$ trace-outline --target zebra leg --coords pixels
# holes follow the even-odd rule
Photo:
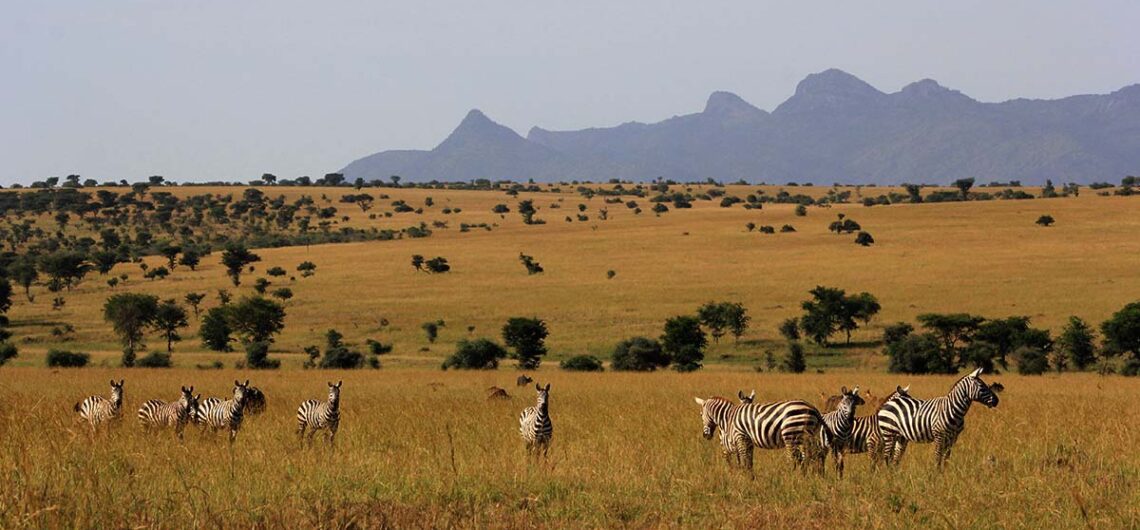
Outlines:
[[[949,451],[950,441],[950,437],[944,433],[938,433],[935,438],[935,458],[936,468],[941,472],[943,468]]]
[[[894,450],[891,461],[894,465],[899,466],[907,448],[908,442],[906,439],[900,438],[896,438],[894,445]]]
[[[784,435],[784,442],[787,449],[787,453],[792,463],[792,467],[794,471],[803,464],[803,456],[799,437],[795,435]],[[806,471],[806,465],[804,470]]]
[[[305,446],[305,435],[306,425],[304,422],[300,422],[297,430],[298,438],[301,447],[304,448]]]

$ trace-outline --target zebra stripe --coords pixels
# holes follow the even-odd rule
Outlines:
[[[820,429],[820,443],[822,448],[829,451],[833,458],[838,476],[842,478],[844,470],[844,456],[851,438],[855,422],[855,415],[857,406],[866,403],[858,394],[859,390],[857,386],[850,391],[844,386],[841,390],[839,402],[836,409],[823,415],[824,428]]]
[[[752,454],[754,448],[769,449],[785,448],[794,468],[800,467],[808,457],[816,459],[823,455],[817,443],[819,433],[823,423],[822,417],[815,407],[804,401],[797,400],[762,404],[749,403],[741,405],[730,413],[731,438],[742,466],[752,474]],[[805,443],[809,453],[803,452]]]
[[[298,435],[303,442],[306,428],[310,428],[309,435],[310,443],[317,430],[329,428],[328,442],[331,446],[334,442],[339,426],[340,415],[339,410],[341,380],[335,385],[328,383],[328,400],[323,402],[316,400],[309,400],[302,402],[297,412],[298,430]]]
[[[209,408],[206,413],[206,425],[214,431],[221,429],[229,429],[229,440],[232,444],[241,426],[244,416],[244,407],[246,392],[249,386],[248,380],[243,384],[237,381],[233,390],[233,399],[222,401]]]
[[[546,457],[552,439],[553,429],[552,423],[549,413],[549,396],[550,384],[548,383],[544,388],[536,384],[537,398],[535,406],[526,408],[520,415],[519,421],[520,425],[520,435],[525,443],[527,454],[537,454],[541,450],[542,456]]]
[[[883,445],[882,449],[885,460],[888,464],[899,464],[909,442],[926,443],[935,442],[935,462],[939,470],[943,467],[957,438],[965,427],[965,417],[972,403],[977,401],[991,408],[998,406],[998,398],[980,378],[982,367],[957,380],[947,395],[927,400],[921,400],[906,396],[899,396],[883,405],[877,413],[877,421]]]
[[[99,396],[90,396],[75,404],[73,408],[83,420],[87,421],[91,427],[93,432],[97,431],[98,426],[119,419],[123,400],[123,393],[124,380],[120,379],[117,384],[114,380],[110,381],[111,390],[110,399]]]
[[[203,427],[207,425],[208,414],[210,410],[225,400],[221,398],[215,397],[211,397],[201,401],[199,393],[197,409],[193,418],[193,422]]]
[[[739,403],[734,403],[725,398],[716,396],[705,399],[694,397],[695,402],[702,407],[701,414],[703,429],[702,434],[705,439],[711,439],[718,430],[723,454],[729,466],[740,465],[736,449],[729,434],[730,427],[729,422],[733,410],[741,404],[753,403],[755,395],[754,389],[750,395],[745,396],[742,391],[738,391]]]
[[[181,395],[178,401],[169,403],[156,399],[145,402],[139,410],[137,416],[144,429],[173,427],[178,437],[182,439],[184,426],[197,414],[197,400],[193,394],[193,386],[188,388],[181,386]]]

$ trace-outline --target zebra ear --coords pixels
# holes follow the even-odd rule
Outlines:
[[[336,386],[339,389],[341,386],[343,382],[343,380],[338,380],[338,382]]]
[[[971,376],[976,378],[982,374],[985,368],[979,367],[970,374]]]
[[[536,383],[535,387],[536,389],[536,391],[541,391],[542,389],[540,385],[541,384]]]
[[[847,387],[846,386],[842,386],[841,389],[841,394],[846,394],[850,393]]]
[[[250,380],[247,379],[245,382],[244,387],[248,387],[250,384]]]
[[[241,386],[241,385],[240,381],[236,380],[234,382],[235,386]]]
[[[741,400],[745,400],[746,398],[742,390],[738,390],[738,398]]]
[[[755,390],[753,389],[750,394],[749,396],[749,400],[754,400],[755,396]]]
[[[859,387],[857,386],[856,385],[852,391],[852,394],[858,396],[859,391]]]
[[[705,404],[706,400],[698,397],[694,397],[695,402],[699,405],[703,406]]]
[[[545,391],[549,391],[551,387],[551,385],[552,384],[548,383],[545,388]]]

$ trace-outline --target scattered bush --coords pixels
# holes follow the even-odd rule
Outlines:
[[[682,372],[688,372],[697,370],[701,368],[707,341],[706,334],[701,330],[699,318],[692,316],[678,316],[666,320],[661,341],[664,351],[672,360],[675,370]]]
[[[503,347],[492,341],[483,338],[472,340],[462,340],[457,344],[456,351],[442,363],[441,367],[444,371],[450,368],[463,369],[497,369],[500,360],[507,356],[507,352]]]
[[[611,368],[616,371],[651,371],[668,366],[671,362],[670,356],[664,352],[662,345],[656,340],[643,337],[635,337],[620,342],[615,346],[611,358]]]
[[[540,366],[541,359],[547,352],[544,342],[549,333],[545,322],[537,318],[524,318],[517,317],[509,319],[502,329],[502,337],[506,345],[514,350],[513,358],[518,359],[520,369],[533,370]]]
[[[137,360],[135,365],[145,368],[169,368],[173,366],[170,352],[153,351],[148,355]]]
[[[1049,227],[1055,223],[1055,219],[1050,215],[1042,215],[1034,222],[1043,227]]]
[[[83,367],[87,365],[90,359],[90,355],[86,353],[66,351],[66,350],[51,349],[47,354],[46,359],[46,363],[48,367]]]
[[[1040,349],[1027,347],[1022,347],[1013,354],[1016,359],[1018,372],[1023,375],[1040,375],[1049,370],[1049,361],[1047,353]]]
[[[0,344],[0,366],[2,366],[9,360],[18,356],[18,349],[15,345],[5,342]]]
[[[604,370],[602,363],[598,358],[590,355],[580,355],[562,361],[560,364],[561,369],[569,371],[577,371],[598,372]]]
[[[803,346],[797,342],[789,342],[789,350],[783,362],[783,367],[785,371],[793,373],[803,373],[806,369],[806,359]]]

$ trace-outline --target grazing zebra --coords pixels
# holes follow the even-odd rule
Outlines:
[[[516,386],[520,387],[525,386],[533,382],[533,379],[525,374],[521,374],[516,380]]]
[[[248,379],[244,384],[235,380],[235,386],[233,390],[233,399],[221,401],[209,407],[206,411],[205,424],[215,432],[220,429],[228,429],[230,444],[234,441],[243,421],[246,394],[249,387]]]
[[[169,403],[157,399],[146,401],[138,411],[138,418],[144,429],[174,427],[177,437],[182,438],[185,425],[193,420],[197,413],[198,400],[193,394],[193,386],[189,387],[181,387],[181,395],[178,401]]]
[[[244,413],[250,416],[261,414],[265,409],[267,404],[265,395],[258,387],[251,387],[247,389]]]
[[[701,416],[703,428],[702,434],[705,439],[711,439],[719,427],[722,452],[729,466],[740,465],[738,454],[731,442],[732,438],[729,432],[730,426],[730,418],[735,409],[742,404],[753,403],[755,395],[754,389],[750,395],[745,396],[742,391],[738,391],[739,404],[733,403],[727,399],[715,396],[705,399],[694,397],[695,402],[701,406]]]
[[[520,435],[524,441],[527,453],[537,455],[539,450],[545,459],[552,439],[553,427],[549,412],[549,393],[551,385],[549,383],[544,387],[536,384],[537,397],[536,405],[523,410],[519,417],[520,429]]]
[[[820,439],[821,447],[825,450],[829,450],[834,460],[837,473],[842,479],[844,470],[844,457],[851,439],[855,421],[856,407],[865,403],[864,399],[859,396],[859,389],[856,385],[850,392],[845,385],[841,390],[841,398],[836,409],[823,415],[824,428],[820,430]],[[820,455],[826,457],[826,451]]]
[[[885,403],[877,413],[878,427],[880,432],[884,459],[888,464],[899,464],[909,442],[926,443],[934,442],[936,466],[941,470],[948,459],[956,439],[965,428],[965,417],[972,403],[977,401],[991,408],[998,406],[999,399],[979,377],[983,370],[979,368],[957,381],[947,395],[927,400],[914,399],[908,396],[899,396]]]
[[[341,380],[336,384],[328,383],[328,400],[323,402],[316,400],[309,400],[302,402],[297,412],[298,430],[298,436],[304,441],[306,427],[310,428],[309,435],[310,444],[317,430],[328,428],[330,433],[327,438],[330,445],[334,443],[339,424],[339,409]]]
[[[123,392],[124,380],[120,379],[117,384],[114,380],[110,380],[111,392],[110,399],[99,396],[90,396],[74,405],[74,411],[78,413],[80,417],[88,422],[92,429],[93,433],[97,431],[99,425],[119,419],[123,400]]]
[[[794,468],[800,467],[807,458],[817,459],[820,451],[817,441],[823,422],[822,416],[815,407],[804,401],[795,400],[762,404],[751,403],[743,404],[730,412],[730,445],[736,450],[740,464],[753,476],[752,454],[755,447],[766,449],[786,448]]]

